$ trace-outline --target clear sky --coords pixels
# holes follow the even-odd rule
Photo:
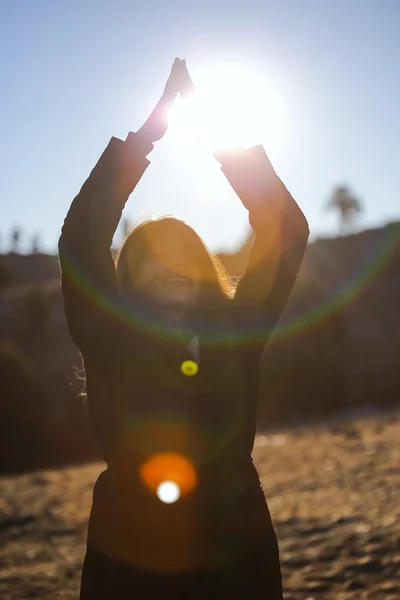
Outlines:
[[[215,64],[244,63],[263,83],[276,91],[282,103],[280,118],[281,135],[261,139],[275,167],[309,219],[313,236],[334,234],[337,228],[336,217],[322,209],[334,184],[348,183],[363,201],[365,208],[361,226],[381,224],[400,216],[400,121],[399,117],[400,97],[400,2],[396,0],[213,0],[191,1],[57,0],[3,0],[0,4],[0,161],[0,229],[3,239],[14,225],[21,225],[28,236],[40,231],[44,249],[54,252],[62,223],[71,201],[112,135],[122,137],[139,128],[160,94],[175,55],[186,59],[193,76]],[[177,214],[190,221],[212,249],[233,249],[246,233],[247,214],[210,158],[193,146],[177,143],[177,137],[169,134],[151,155],[152,164],[127,205],[126,213],[132,221],[144,214],[159,213]]]

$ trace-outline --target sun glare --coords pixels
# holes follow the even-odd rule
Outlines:
[[[232,65],[212,68],[192,76],[197,90],[193,97],[182,99],[178,98],[171,112],[170,121],[170,129],[177,134],[192,136],[201,142],[213,148],[239,146],[248,146],[270,141],[274,144],[280,134],[283,123],[281,103],[272,85],[245,67]]]
[[[157,489],[157,495],[159,499],[163,502],[168,504],[176,502],[180,496],[180,491],[179,487],[175,482],[171,481],[165,481],[160,483]]]

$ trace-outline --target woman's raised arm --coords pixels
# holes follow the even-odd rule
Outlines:
[[[242,339],[262,350],[274,328],[287,302],[303,258],[309,235],[308,223],[299,207],[275,172],[262,146],[255,146],[250,148],[223,152],[215,152],[215,156],[222,166],[222,170],[244,205],[249,211],[249,222],[255,234],[254,244],[250,253],[248,267],[237,288],[234,300],[234,307],[241,329]]]
[[[136,134],[130,133],[125,142],[117,138],[112,138],[97,164],[73,201],[64,223],[59,243],[59,256],[62,274],[62,288],[68,325],[72,338],[81,351],[95,343],[98,323],[98,317],[107,305],[116,289],[115,268],[110,252],[111,243],[127,199],[139,181],[149,164],[147,156],[153,148],[153,143],[161,139],[167,131],[169,111],[184,82],[187,73],[185,61],[176,58],[160,99],[150,116]]]
[[[125,142],[117,138],[112,138],[92,172],[73,201],[65,220],[59,242],[59,257],[62,275],[62,288],[66,315],[71,336],[82,352],[93,342],[98,317],[104,308],[105,304],[116,288],[114,263],[110,251],[111,243],[122,213],[125,203],[149,164],[146,156],[154,146],[136,134],[130,133]]]

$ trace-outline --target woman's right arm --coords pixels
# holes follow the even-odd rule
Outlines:
[[[107,304],[116,290],[115,269],[110,251],[111,243],[127,199],[139,181],[149,164],[146,156],[153,148],[153,144],[137,134],[130,133],[125,142],[113,137],[78,194],[73,201],[64,223],[59,243],[59,255],[62,277],[62,289],[67,320],[70,333],[76,345],[82,352],[94,343],[99,317],[107,308]]]
[[[153,144],[164,136],[168,127],[169,112],[187,74],[185,61],[176,58],[160,99],[150,116],[136,134],[130,133],[125,142],[113,137],[77,196],[73,201],[64,223],[59,244],[59,257],[62,274],[62,288],[68,325],[72,338],[82,352],[89,347],[95,347],[99,322],[98,317],[109,309],[116,291],[115,267],[110,251],[111,244],[125,204],[149,164],[147,156],[153,148]]]

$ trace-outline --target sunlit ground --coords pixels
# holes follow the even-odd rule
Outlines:
[[[300,600],[322,598],[326,600],[394,600],[400,598],[400,505],[399,501],[400,481],[400,415],[393,414],[372,419],[258,436],[254,453],[279,540],[286,600]],[[98,464],[0,479],[0,597],[9,600],[31,597],[69,600],[76,599],[85,547],[87,520],[92,499],[93,484],[104,465]]]

